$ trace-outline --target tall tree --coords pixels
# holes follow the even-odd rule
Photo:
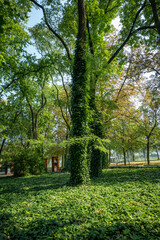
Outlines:
[[[87,163],[87,143],[83,138],[88,135],[88,107],[87,80],[86,57],[86,19],[85,4],[84,0],[78,0],[78,14],[79,18],[78,27],[78,31],[76,43],[75,56],[73,70],[72,82],[72,86],[71,93],[72,91],[71,108],[71,112],[72,130],[71,134],[72,138],[80,138],[80,143],[74,143],[70,147],[71,174],[70,181],[73,184],[78,184],[87,183],[89,179],[89,171]]]

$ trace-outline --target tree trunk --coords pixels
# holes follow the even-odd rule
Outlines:
[[[127,150],[127,159],[129,160],[130,159],[129,154],[129,150]]]
[[[4,138],[1,144],[0,150],[0,154],[1,156],[2,152],[6,139],[7,138]]]
[[[134,151],[132,148],[132,161],[135,162],[135,158]]]
[[[90,76],[90,99],[89,104],[92,115],[92,118],[93,120],[90,125],[91,133],[92,133],[100,138],[104,138],[103,128],[102,125],[103,125],[102,120],[102,116],[99,110],[97,109],[96,104],[96,84],[98,79],[98,75],[94,74],[91,71]],[[95,142],[91,142],[91,152],[92,152],[90,156],[90,176],[93,177],[97,177],[101,175],[102,171],[102,167],[108,165],[108,159],[107,154],[106,154],[98,149],[96,147],[94,143]],[[94,57],[94,48],[89,24],[88,17],[87,18],[86,24],[88,33],[88,38],[91,56]]]
[[[150,148],[150,139],[151,138],[147,137],[147,164],[150,165],[150,160],[149,156]]]
[[[108,153],[105,153],[101,152],[102,156],[102,169],[104,169],[108,167],[109,167]]]
[[[95,143],[92,143],[91,163],[90,166],[90,174],[91,178],[94,177],[99,177],[102,173],[102,162],[104,154],[104,153],[98,149],[96,147]],[[91,112],[93,109],[95,113],[94,114],[93,119],[94,119],[92,123],[91,130],[93,133],[95,135],[102,139],[103,137],[103,132],[101,120],[101,115],[97,110],[95,106],[95,109],[91,108]]]
[[[156,146],[157,159],[158,160],[160,160],[159,152],[158,151],[158,147]]]
[[[124,148],[123,149],[124,162],[125,167],[126,165],[126,152]]]
[[[146,163],[146,158],[145,149],[144,147],[143,150],[144,160]]]
[[[74,142],[70,147],[69,154],[71,165],[71,170],[70,183],[74,185],[87,183],[89,180],[89,171],[87,161],[87,140],[83,140],[82,138],[87,136],[88,132],[88,126],[87,121],[88,123],[87,111],[88,107],[87,94],[87,89],[86,66],[86,62],[85,51],[86,49],[85,44],[86,38],[85,34],[86,22],[85,7],[84,0],[78,0],[78,13],[79,17],[78,32],[76,44],[75,55],[73,70],[72,80],[71,99],[71,113],[72,111],[71,118],[72,124],[71,137],[75,138],[79,138],[79,142]]]
[[[111,150],[109,146],[109,151],[108,160],[110,166],[111,160]]]

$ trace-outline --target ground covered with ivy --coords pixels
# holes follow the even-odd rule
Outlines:
[[[32,176],[20,178],[9,177],[0,179],[0,240],[8,239],[17,240],[30,240],[35,239],[39,240],[60,239],[73,239],[77,240],[84,239],[88,240],[95,239],[105,239],[112,240],[121,239],[125,240],[132,239],[139,240],[160,239],[160,168],[148,168],[143,169],[109,169],[104,171],[102,177],[93,180],[90,185],[84,186],[72,187],[66,184],[69,178],[69,173],[50,173],[40,176]]]

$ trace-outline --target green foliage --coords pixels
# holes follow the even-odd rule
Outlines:
[[[41,142],[37,140],[33,140],[29,142],[28,143],[29,147],[27,148],[26,149],[19,145],[18,148],[16,145],[14,150],[14,152],[12,148],[12,156],[10,156],[10,161],[13,161],[13,168],[14,176],[18,177],[23,175],[34,174],[40,174],[46,172],[45,165],[43,153],[43,146]],[[4,157],[6,157],[5,154]]]
[[[107,159],[108,153],[108,149],[109,141],[108,139],[104,139],[92,134],[85,137],[77,137],[69,138],[69,140],[61,142],[61,146],[66,147],[73,147],[74,150],[75,146],[81,146],[80,148],[88,146],[86,158],[87,158],[87,163],[88,167],[91,177],[97,177],[101,175],[102,167],[105,168],[108,166],[108,157]],[[69,166],[68,170],[70,171],[71,168],[70,155],[67,163]],[[92,164],[91,159],[93,159],[93,163]],[[97,160],[96,158],[97,156]]]
[[[44,170],[43,153],[47,156],[58,152],[63,153],[60,143],[63,139],[68,138],[70,126],[72,127],[69,143],[70,149],[69,157],[71,165],[71,180],[74,184],[85,183],[89,180],[89,173],[94,177],[102,174],[102,166],[106,167],[107,147],[104,141],[105,135],[103,115],[99,112],[105,111],[107,129],[109,129],[110,114],[114,118],[113,112],[120,110],[115,100],[111,98],[114,91],[114,86],[118,87],[120,73],[124,67],[127,58],[122,55],[118,55],[118,61],[114,59],[111,66],[108,60],[127,37],[137,12],[142,6],[143,0],[134,1],[110,0],[106,1],[90,0],[85,0],[86,18],[78,23],[77,1],[62,1],[42,0],[40,4],[44,6],[48,22],[53,29],[49,31],[43,18],[41,22],[27,32],[24,29],[32,3],[32,1],[18,0],[0,0],[0,68],[0,76],[2,96],[6,98],[7,106],[3,106],[0,118],[0,141],[7,139],[3,148],[6,158],[11,156],[12,152],[8,147],[10,143],[19,147],[14,156],[15,168],[18,176],[23,172],[37,174]],[[146,24],[153,26],[154,22],[152,10],[148,0],[143,10],[136,20],[132,33],[138,28],[142,27],[144,31],[136,31],[127,43],[136,47],[141,43],[147,43],[149,47],[155,47],[157,38],[157,32],[151,28],[145,29]],[[138,143],[132,137],[138,131],[127,131],[135,128],[128,124],[126,130],[122,132],[118,122],[111,122],[116,138],[112,137],[112,148],[119,149],[120,142],[124,149],[130,148],[134,149]],[[40,55],[39,59],[26,53],[24,49],[29,42],[31,36]],[[113,31],[112,20],[119,14],[122,25],[122,29],[119,36]],[[74,64],[67,57],[60,41],[55,32],[60,35],[72,54],[75,52]],[[71,72],[73,72],[71,110],[70,109],[70,98],[63,84],[68,81],[70,85]],[[114,80],[109,91],[107,85],[110,79]],[[76,41],[77,33],[81,26],[84,33],[79,33]],[[33,138],[39,141],[35,142],[27,141]],[[42,146],[42,137],[46,144]],[[58,113],[57,106],[62,109]],[[62,87],[59,84],[62,77]],[[57,92],[52,89],[52,83]],[[59,115],[63,114],[63,120]],[[65,91],[67,97],[63,96]],[[70,112],[72,122],[70,123]],[[141,143],[145,140],[141,138]],[[58,100],[58,91],[60,96]],[[113,128],[115,123],[117,127]]]
[[[108,239],[113,240],[118,239],[145,240],[158,240],[160,231],[159,217],[160,213],[159,203],[160,199],[159,192],[160,168],[144,169],[111,169],[105,170],[100,178],[95,179],[88,185],[84,185],[76,187],[66,186],[65,184],[69,179],[69,173],[60,173],[46,174],[39,176],[33,176],[18,178],[9,177],[0,179],[0,192],[1,196],[0,203],[0,239],[12,239],[16,240],[23,239],[37,239],[44,240],[51,239],[60,240],[64,239],[73,240],[85,240]]]
[[[24,24],[27,20],[27,15],[30,10],[31,6],[31,2],[22,0],[16,1],[14,0],[10,1],[0,0],[0,21],[0,33],[0,37],[1,41],[0,42],[0,67],[4,68],[6,64],[9,64],[10,64],[10,68],[11,67],[16,66],[17,62],[19,62],[19,58],[21,57],[22,48],[26,45],[29,40],[29,36],[27,32],[24,30],[25,28]],[[7,65],[7,69],[9,66]]]
[[[145,6],[141,12],[138,16],[134,25],[133,33],[135,31],[135,32],[129,42],[132,46],[139,47],[141,42],[141,44],[145,44],[150,47],[154,48],[157,46],[158,36],[157,32],[155,29],[151,29],[147,28],[140,31],[136,31],[135,30],[142,27],[155,25],[152,9],[150,4],[147,0]],[[123,40],[124,39],[125,39],[127,35],[128,35],[135,18],[137,13],[142,7],[145,1],[139,0],[131,0],[133,1],[128,0],[130,1],[125,1],[122,5],[120,9],[120,20],[123,26],[122,30],[121,31]],[[157,5],[158,13],[156,14],[159,14],[158,3],[158,1],[155,1]],[[144,37],[149,36],[146,38]]]
[[[43,153],[43,143],[40,141],[36,140],[32,140],[31,142],[30,140],[30,145],[28,149],[27,154],[28,159],[27,161],[29,165],[29,172],[32,174],[39,174],[44,173],[46,169],[45,170],[45,165]]]

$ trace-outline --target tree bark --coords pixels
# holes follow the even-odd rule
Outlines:
[[[158,17],[157,6],[158,2],[157,0],[157,5],[155,1],[156,0],[149,0],[151,5],[154,19],[155,24],[159,35],[160,35],[160,22]]]
[[[5,137],[2,141],[0,149],[0,156],[1,154],[3,149],[6,139]]]

